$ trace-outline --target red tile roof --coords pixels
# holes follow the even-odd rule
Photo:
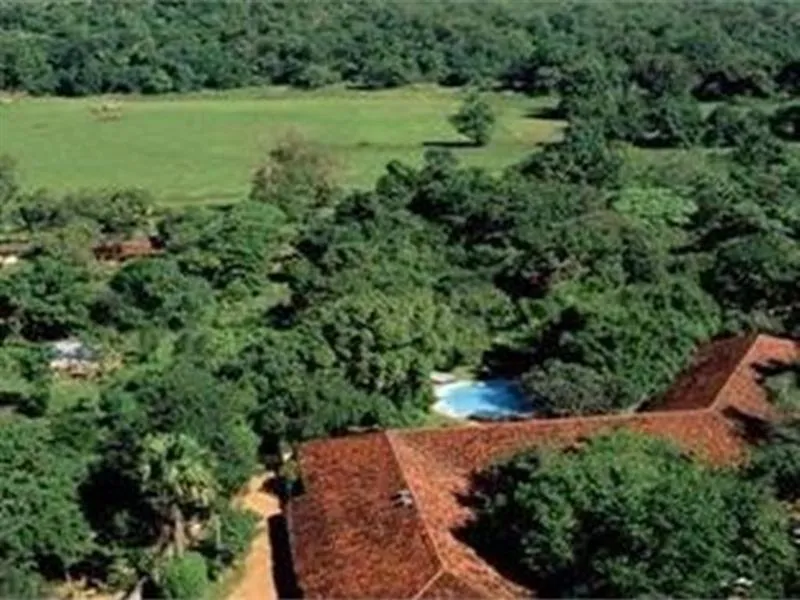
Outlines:
[[[93,247],[93,251],[97,260],[116,261],[122,261],[132,258],[140,257],[158,254],[160,251],[159,242],[153,238],[147,237],[138,237],[129,240],[107,241],[98,244]]]
[[[771,411],[754,366],[775,361],[786,362],[800,358],[799,343],[765,336],[752,336],[717,342],[701,350],[693,364],[664,396],[658,409],[645,412],[581,418],[543,419],[465,427],[392,431],[312,442],[302,447],[299,458],[305,493],[292,501],[287,509],[296,573],[305,597],[352,598],[504,598],[530,595],[529,591],[515,585],[482,559],[455,533],[472,515],[458,498],[469,491],[470,476],[495,460],[533,446],[573,444],[590,435],[623,427],[673,440],[687,450],[717,464],[740,461],[746,449],[736,419],[729,418],[732,411],[752,417],[770,417]],[[409,490],[413,506],[398,505],[392,497],[401,490]]]
[[[788,362],[796,359],[798,352],[798,342],[764,335],[750,335],[717,341],[706,345],[697,352],[690,366],[678,377],[676,381],[650,410],[663,411],[716,408],[721,410],[727,407],[733,407],[748,415],[764,418],[770,416],[770,405],[764,401],[764,392],[760,385],[759,368],[769,367],[771,362]]]

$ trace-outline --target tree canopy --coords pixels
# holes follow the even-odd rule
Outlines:
[[[484,541],[482,546],[542,594],[553,597],[627,597],[664,594],[675,597],[700,597],[721,596],[731,591],[738,577],[753,581],[752,594],[782,596],[795,564],[795,551],[787,534],[787,515],[777,508],[764,489],[726,472],[718,472],[687,457],[665,442],[625,432],[592,439],[569,451],[546,450],[520,455],[487,471],[481,481],[478,517],[472,533]]]
[[[0,420],[0,464],[3,474],[0,483],[3,501],[0,509],[0,580],[5,584],[17,568],[21,574],[34,569],[48,577],[61,577],[67,569],[84,558],[93,548],[93,535],[81,506],[79,488],[86,466],[80,457],[55,441],[46,423],[20,417]]]
[[[537,1],[469,3],[453,1],[412,5],[395,0],[384,2],[327,0],[318,3],[290,5],[274,0],[255,4],[242,0],[205,2],[202,8],[188,3],[145,3],[121,6],[97,0],[75,6],[13,0],[0,8],[0,89],[21,90],[35,94],[159,93],[206,88],[227,88],[270,83],[312,88],[342,80],[368,88],[393,87],[414,81],[435,81],[449,86],[494,79],[513,89],[537,92],[568,88],[592,89],[587,76],[604,72],[630,76],[653,97],[665,98],[687,90],[706,100],[739,94],[766,95],[776,90],[797,93],[798,69],[793,26],[796,7],[792,2],[727,4],[678,1],[656,5],[602,6],[587,1],[562,5]],[[597,98],[609,105],[604,93]]]
[[[418,82],[557,96],[557,103],[532,102],[531,117],[567,119],[563,134],[502,170],[462,164],[447,148],[430,148],[417,166],[392,160],[373,186],[356,190],[339,187],[335,156],[292,131],[254,165],[248,195],[227,206],[157,206],[148,192],[136,189],[30,190],[10,158],[0,157],[0,225],[9,257],[0,274],[0,596],[42,596],[52,580],[85,576],[116,591],[148,577],[161,596],[200,595],[248,545],[254,522],[231,507],[231,495],[284,446],[368,428],[430,425],[431,371],[442,369],[515,379],[533,397],[538,418],[631,411],[666,388],[700,343],[715,336],[759,331],[797,336],[800,331],[800,163],[797,152],[797,8],[793,2],[676,2],[613,6],[589,3],[327,0],[311,3],[224,1],[42,3],[0,0],[0,90],[34,94],[157,93],[270,84],[313,88],[334,83],[371,90]],[[751,579],[756,595],[798,595],[796,554],[786,538],[784,503],[798,500],[796,426],[789,420],[770,434],[740,474],[705,467],[661,442],[630,435],[607,436],[562,452],[546,451],[513,459],[487,473],[477,531],[516,561],[506,566],[546,596],[722,596],[739,576]],[[104,355],[82,381],[51,370],[49,345],[62,338],[79,338]],[[495,102],[470,93],[452,123],[476,145],[489,142]],[[146,239],[146,256],[104,260],[97,246]]]

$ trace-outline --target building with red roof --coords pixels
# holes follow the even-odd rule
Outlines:
[[[456,533],[471,520],[471,511],[460,499],[470,491],[471,476],[497,460],[529,448],[545,445],[566,446],[598,433],[624,428],[666,438],[713,464],[740,462],[747,452],[746,423],[767,420],[774,416],[761,382],[763,369],[800,360],[800,343],[763,335],[727,339],[704,346],[671,388],[643,411],[602,416],[532,420],[446,428],[387,431],[311,442],[301,447],[298,457],[304,492],[286,506],[293,563],[299,587],[305,597],[346,598],[500,598],[531,596],[531,592],[511,582],[484,560]]]

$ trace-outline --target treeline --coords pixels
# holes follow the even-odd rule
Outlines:
[[[4,0],[0,3],[0,89],[70,96],[103,93],[158,93],[209,88],[220,89],[263,84],[283,84],[311,88],[342,81],[359,87],[386,88],[423,80],[452,86],[487,81],[529,92],[550,92],[570,83],[572,71],[588,59],[595,59],[616,74],[634,78],[647,90],[657,94],[663,85],[679,85],[701,99],[716,99],[738,95],[797,94],[800,89],[800,43],[797,32],[800,10],[795,2],[652,2],[604,4],[593,2],[418,2],[355,0],[307,2],[232,0],[183,0],[48,2]]]

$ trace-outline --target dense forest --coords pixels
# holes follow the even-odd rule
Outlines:
[[[448,149],[429,148],[420,167],[392,161],[370,189],[345,190],[335,184],[334,162],[309,141],[290,136],[274,148],[253,175],[250,196],[230,206],[164,209],[143,190],[98,190],[74,193],[22,188],[10,157],[0,160],[0,230],[20,260],[0,269],[0,597],[38,597],[53,583],[83,579],[107,589],[128,589],[144,578],[150,596],[196,598],[246,549],[255,521],[228,501],[261,463],[303,440],[377,427],[430,424],[431,371],[458,368],[516,378],[537,398],[540,417],[595,414],[634,408],[663,391],[700,341],[750,330],[800,337],[800,159],[797,151],[800,56],[797,3],[672,3],[624,4],[284,2],[0,2],[0,88],[36,93],[160,92],[269,83],[310,87],[340,81],[374,88],[425,80],[449,84],[494,84],[559,95],[556,112],[570,120],[565,135],[500,173],[460,165]],[[670,475],[667,487],[679,508],[700,478],[710,502],[694,517],[700,525],[734,506],[741,509],[725,526],[747,528],[755,566],[780,574],[760,591],[776,596],[796,594],[797,555],[770,500],[797,501],[800,434],[791,422],[744,475],[748,484],[735,493],[728,477],[698,468]],[[605,440],[584,461],[534,472],[525,458],[496,475],[511,492],[523,478],[589,472],[616,459],[636,477],[642,451],[659,467],[672,450],[635,440],[633,458]],[[50,343],[78,338],[94,355],[76,394],[64,399],[65,374],[52,370]],[[102,262],[92,248],[118,240],[145,240],[149,255]],[[562,567],[591,585],[605,576],[587,561]],[[522,550],[560,533],[504,539]],[[769,113],[739,95],[789,102]],[[636,146],[670,146],[653,160],[642,160]],[[490,497],[484,508],[487,519],[508,517]],[[726,530],[712,539],[721,550],[737,537]],[[559,506],[579,502],[566,482]],[[662,523],[678,524],[684,513],[667,512]],[[666,591],[619,586],[633,595]],[[673,589],[684,596],[708,587]],[[726,100],[705,111],[706,99]],[[534,574],[556,582],[560,573]],[[727,568],[730,553],[714,557]]]
[[[797,39],[800,11],[796,2],[667,2],[655,3],[539,2],[528,0],[513,2],[420,2],[353,0],[300,1],[192,0],[86,0],[71,2],[4,0],[0,3],[0,88],[39,94],[83,95],[110,92],[152,93],[271,84],[315,87],[340,81],[371,88],[390,87],[421,80],[457,85],[486,80],[532,92],[551,91],[572,81],[571,70],[587,60],[598,60],[619,77],[632,77],[656,95],[665,87],[678,88],[704,98],[720,98],[742,93],[762,96],[779,92],[796,94],[800,88],[800,50]]]

